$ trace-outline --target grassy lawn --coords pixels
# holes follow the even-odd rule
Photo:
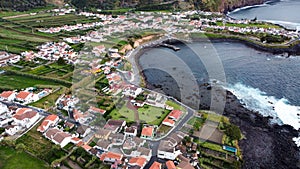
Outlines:
[[[186,109],[178,104],[172,101],[168,100],[166,102],[167,105],[172,107],[176,110],[179,110],[186,111]]]
[[[48,168],[46,164],[42,161],[36,158],[35,158],[28,154],[24,152],[18,152],[15,150],[9,147],[0,146],[0,168],[3,169],[35,169]]]
[[[110,114],[112,117],[112,119],[122,119],[128,121],[126,122],[130,122],[135,121],[134,116],[134,111],[130,109],[127,108],[126,105],[124,105],[120,108],[115,108]]]
[[[228,153],[227,151],[223,150],[222,146],[220,145],[215,144],[207,142],[205,142],[201,143],[201,145],[202,147],[217,151],[221,152]]]
[[[152,107],[154,106],[148,106],[148,108],[145,107],[141,108],[138,109],[139,114],[139,118],[141,121],[145,121],[146,123],[156,125],[160,125],[161,123],[164,119],[169,113],[170,111],[162,109],[163,108]]]
[[[282,28],[278,26],[273,24],[265,23],[255,23],[243,24],[227,23],[226,22],[225,26],[230,27],[238,27],[242,28],[251,27],[266,28],[275,28],[279,29]],[[219,21],[215,23],[219,26],[223,26],[223,23],[220,21]]]
[[[51,94],[43,98],[36,102],[30,104],[31,106],[40,107],[38,108],[48,109],[54,106],[56,101],[62,94],[66,93],[68,89],[66,87],[62,87],[62,88],[54,93]]]
[[[55,82],[43,80],[42,79],[38,79],[29,77],[26,77],[19,75],[2,74],[1,76],[0,74],[0,88],[5,89],[23,89],[28,87],[32,87],[38,85],[47,85],[60,86],[60,84]]]

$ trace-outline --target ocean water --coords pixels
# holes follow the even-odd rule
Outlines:
[[[298,26],[300,26],[300,19],[299,15],[300,7],[300,1],[298,0],[272,0],[274,1],[269,1],[264,4],[260,5],[250,6],[242,8],[237,9],[227,14],[231,17],[238,19],[253,19],[257,16],[257,19],[262,21],[266,21],[279,24],[284,26],[288,28],[294,29]]]
[[[293,56],[288,58],[278,55],[258,51],[240,43],[232,43],[222,42],[214,43],[199,42],[190,44],[178,44],[181,50],[176,52],[170,49],[164,48],[154,48],[146,52],[138,59],[148,83],[158,88],[162,88],[162,92],[178,98],[184,98],[179,94],[184,88],[188,88],[190,92],[183,94],[191,96],[195,94],[196,83],[201,84],[216,79],[225,88],[235,94],[246,107],[251,110],[257,111],[264,116],[269,116],[273,117],[270,123],[287,124],[292,126],[296,129],[300,129],[300,56]],[[188,96],[183,97],[188,99]]]

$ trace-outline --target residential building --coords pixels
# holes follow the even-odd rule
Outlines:
[[[117,132],[123,127],[126,125],[126,121],[122,120],[117,120],[109,119],[106,124],[105,123],[104,129],[107,129],[112,131],[112,133],[116,133]]]
[[[128,163],[128,165],[132,166],[130,167],[137,166],[141,168],[139,169],[143,169],[147,162],[147,159],[143,157],[134,157],[130,158],[130,159]]]
[[[37,131],[41,132],[45,132],[49,127],[53,127],[59,120],[59,117],[56,115],[52,114],[52,115],[47,116],[43,121],[39,127],[38,126]]]
[[[21,130],[21,127],[17,125],[10,125],[6,127],[5,128],[5,133],[7,133],[7,134],[12,136],[13,135],[14,135],[19,131]]]
[[[54,143],[58,145],[62,148],[68,144],[69,143],[70,143],[72,138],[70,134],[59,130],[60,129],[54,128],[52,128],[46,131],[44,135],[45,135],[45,137],[52,141]]]
[[[169,160],[169,161],[166,162],[166,165],[167,169],[176,169],[176,167],[174,163],[174,162]]]
[[[162,164],[158,162],[154,161],[155,162],[151,165],[149,169],[162,169]]]
[[[124,132],[125,136],[128,136],[133,137],[137,135],[137,126],[133,126],[129,127],[126,126]]]
[[[9,101],[13,101],[16,97],[16,93],[13,91],[3,91],[0,95],[0,100]]]
[[[34,94],[26,91],[20,91],[16,96],[16,98],[15,99],[20,102],[26,104],[32,102]]]
[[[106,140],[107,140],[112,131],[110,130],[100,128],[100,129],[97,130],[95,134],[95,137],[99,139]]]
[[[78,133],[80,137],[84,137],[91,132],[91,128],[87,127],[89,126],[84,125],[80,125],[80,127],[79,125],[76,131]]]
[[[15,114],[13,117],[13,118],[16,123],[17,124],[23,127],[29,128],[31,126],[38,120],[40,116],[39,115],[36,111],[27,111],[21,114]]]
[[[154,134],[154,127],[152,126],[145,126],[142,130],[141,134],[141,138],[144,138],[149,139],[153,138]]]
[[[123,157],[123,155],[121,154],[110,152],[106,152],[108,153],[104,153],[100,156],[100,160],[107,163],[115,163],[117,161],[121,161]]]

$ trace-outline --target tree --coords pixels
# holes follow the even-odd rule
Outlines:
[[[65,60],[61,57],[57,60],[57,64],[60,65],[66,65],[66,64]]]
[[[240,140],[241,138],[241,132],[238,126],[237,126],[230,124],[227,126],[226,125],[225,134],[232,140]]]

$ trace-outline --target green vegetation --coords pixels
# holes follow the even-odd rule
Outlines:
[[[34,127],[27,133],[18,139],[17,138],[16,145],[20,144],[24,144],[24,149],[29,152],[33,154],[39,158],[44,160],[49,164],[50,164],[55,160],[60,158],[66,155],[66,152],[65,152],[58,146],[54,144],[45,138],[41,133],[37,131],[37,127],[41,124],[39,124]]]
[[[168,100],[167,100],[165,104],[172,107],[176,110],[179,110],[186,111],[186,109],[178,104],[172,101]]]
[[[240,140],[242,136],[239,127],[231,124],[227,125],[225,127],[225,134],[232,140]]]
[[[45,80],[31,77],[21,76],[23,75],[11,74],[4,74],[0,75],[0,89],[9,90],[19,89],[23,89],[29,87],[33,87],[37,85],[50,85],[57,86],[61,85],[59,83]]]
[[[238,27],[243,28],[250,27],[265,28],[275,28],[279,29],[281,28],[280,26],[269,23],[264,22],[260,23],[256,22],[251,22],[247,24],[230,23],[225,23],[225,26],[228,27]],[[216,24],[216,25],[220,26],[224,26],[224,25],[221,21],[217,21]]]
[[[169,113],[171,111],[167,110],[164,110],[164,109],[151,106],[144,105],[146,106],[143,107],[138,109],[139,114],[139,118],[141,121],[145,121],[146,123],[156,125],[160,125],[165,118]]]
[[[36,158],[35,158],[28,154],[22,151],[16,151],[15,149],[1,145],[0,148],[0,168],[5,169],[35,169],[48,168],[48,166],[42,161]]]
[[[66,87],[62,87],[58,89],[59,90],[43,98],[36,102],[29,104],[32,106],[42,108],[46,110],[47,110],[55,106],[55,103],[56,101],[62,94],[67,93],[68,89]]]

